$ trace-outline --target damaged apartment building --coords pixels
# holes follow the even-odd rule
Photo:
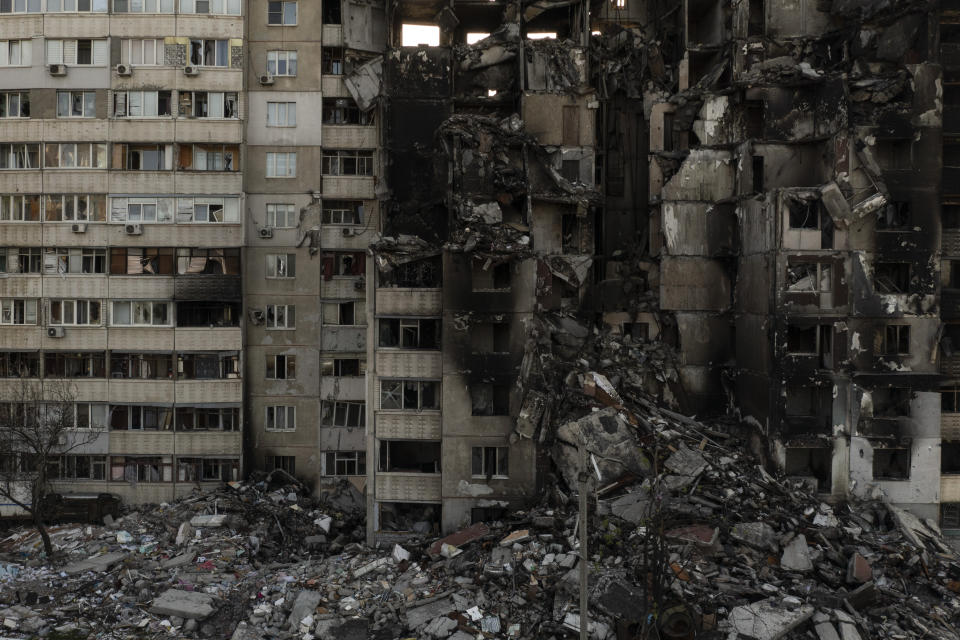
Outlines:
[[[808,479],[826,498],[877,493],[949,528],[960,528],[956,419],[960,412],[952,363],[960,331],[952,328],[950,235],[958,224],[951,199],[950,78],[960,19],[957,9],[921,1],[783,0],[704,0],[613,2],[393,2],[385,5],[386,48],[382,56],[351,70],[345,84],[358,104],[380,118],[384,168],[381,232],[374,242],[367,303],[369,397],[367,491],[370,539],[406,531],[445,531],[490,517],[541,492],[551,468],[540,445],[554,437],[556,394],[550,395],[542,344],[576,363],[574,343],[592,332],[629,344],[659,345],[658,358],[636,363],[635,370],[657,370],[648,387],[660,400],[696,415],[732,413],[756,431],[756,447],[781,472]]]

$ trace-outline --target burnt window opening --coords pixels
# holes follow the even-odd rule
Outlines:
[[[366,360],[363,358],[335,358],[321,361],[321,375],[335,377],[354,377],[366,375]]]
[[[279,469],[293,476],[295,476],[296,469],[295,464],[296,459],[295,456],[278,456],[266,455],[264,459],[264,463],[266,471],[271,471]]]
[[[881,332],[882,343],[880,351],[882,355],[909,355],[910,351],[910,325],[887,325]]]
[[[913,394],[909,388],[893,387],[888,387],[884,388],[878,388],[871,391],[873,410],[873,417],[889,418],[909,417],[911,412],[910,405]]]
[[[945,140],[942,147],[942,160],[943,166],[953,168],[960,167],[960,142],[955,138],[950,138],[952,139]]]
[[[373,123],[372,112],[365,112],[360,110],[353,99],[347,98],[324,98],[322,109],[322,123],[328,125],[369,125]]]
[[[606,194],[612,197],[623,197],[626,183],[623,156],[619,150],[610,150],[606,156],[599,156],[596,165],[599,171],[602,169],[602,162],[606,161]],[[598,178],[598,185],[600,181]]]
[[[943,325],[943,331],[940,342],[940,346],[943,352],[943,356],[949,358],[955,356],[960,348],[960,323],[947,323]]]
[[[895,201],[888,204],[878,212],[877,230],[901,230],[910,227],[911,221],[911,211],[909,202]]]
[[[385,410],[440,410],[440,383],[436,381],[429,381],[404,379],[381,379],[381,408]]]
[[[674,131],[675,113],[663,113],[662,145],[663,151],[674,151]]]
[[[821,220],[822,210],[818,200],[792,200],[788,202],[789,216],[789,226],[793,229],[808,229],[815,230],[821,228]]]
[[[763,135],[763,115],[764,105],[762,101],[758,100],[749,100],[744,102],[744,124],[746,137],[752,139],[762,139]]]
[[[440,473],[441,455],[441,443],[434,441],[425,441],[381,440],[379,449],[378,466],[380,472],[426,473],[433,474]]]
[[[510,353],[510,324],[503,322],[479,322],[471,325],[469,329],[470,348],[473,353]]]
[[[342,23],[342,17],[341,0],[323,0],[322,5],[322,24],[338,25]]]
[[[510,393],[511,385],[503,383],[470,383],[470,391],[473,416],[504,416],[509,415],[510,403]]]
[[[940,389],[941,397],[941,413],[960,413],[960,386],[952,386],[950,387],[945,387]]]
[[[512,271],[510,262],[503,262],[495,265],[483,265],[474,263],[472,274],[472,291],[509,291],[511,286],[511,281]]]
[[[563,214],[561,218],[561,237],[562,253],[567,254],[579,253],[581,250],[581,229],[580,218],[575,214]]]
[[[622,335],[629,337],[636,341],[645,341],[649,340],[650,327],[649,323],[643,322],[624,322],[621,327]]]
[[[949,276],[946,287],[955,289],[960,288],[960,260],[950,260],[946,262],[949,269]],[[959,342],[954,344],[960,344]]]
[[[807,327],[792,325],[788,325],[787,332],[787,352],[792,355],[818,355],[818,366],[825,368],[832,368],[833,360],[833,330],[831,325],[815,325]]]
[[[441,504],[426,503],[378,502],[378,531],[390,531],[413,532],[428,536],[440,533]]]
[[[752,191],[756,193],[763,192],[765,183],[764,176],[764,156],[752,156]]]
[[[945,230],[960,230],[960,205],[948,205],[946,204],[942,206],[941,215],[942,228]]]
[[[747,33],[748,37],[764,35],[765,29],[765,0],[749,0],[748,15],[748,29]]]
[[[814,477],[817,481],[818,492],[825,493],[831,491],[832,461],[832,449],[824,447],[787,447],[785,459],[785,474],[789,476]]]
[[[910,170],[912,167],[912,140],[887,140],[877,141],[875,148],[876,159],[882,170],[887,171],[897,171]],[[946,156],[946,145],[944,145],[944,152]],[[945,156],[944,165],[946,166],[947,162]]]
[[[960,474],[960,442],[955,442],[943,441],[941,444],[941,474],[952,474],[950,475]]]
[[[832,267],[829,263],[797,262],[789,261],[787,267],[786,277],[787,283],[787,291],[792,293],[801,292],[818,292],[822,293],[832,291]]]
[[[323,47],[321,53],[321,72],[325,75],[342,75],[344,72],[344,57],[342,48],[328,47]]]
[[[912,269],[910,263],[902,262],[877,262],[874,266],[874,285],[877,293],[886,294],[900,294],[907,293],[911,290]]]
[[[475,524],[483,522],[495,522],[504,520],[509,514],[509,510],[504,507],[475,507],[471,509],[471,524]]]
[[[176,306],[177,327],[234,327],[239,326],[240,314],[240,304],[235,302],[180,301]]]
[[[401,46],[406,47],[415,47],[422,46],[435,47],[440,45],[440,37],[441,33],[439,25],[429,24],[403,23],[401,26]]]
[[[943,529],[955,529],[960,528],[960,503],[940,503],[941,514],[940,527]]]
[[[883,480],[905,480],[910,478],[910,448],[878,448],[873,450],[873,478]]]
[[[436,288],[442,285],[442,268],[440,255],[422,260],[412,261],[397,265],[391,271],[380,274],[380,287],[409,288]]]
[[[787,417],[832,417],[832,388],[809,385],[787,386],[785,391],[784,406],[784,412]]]
[[[560,172],[563,178],[570,182],[580,182],[580,160],[562,160],[561,165],[561,170]]]
[[[380,318],[379,322],[379,337],[378,346],[382,348],[427,349],[440,349],[440,342],[441,320],[434,319]]]

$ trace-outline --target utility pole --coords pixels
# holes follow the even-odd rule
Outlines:
[[[587,511],[588,505],[587,496],[588,478],[586,448],[582,442],[579,447],[579,464],[580,470],[578,475],[579,497],[580,567],[579,565],[580,599],[579,605],[580,613],[580,640],[588,640],[589,636],[588,593],[587,583],[588,579],[587,550],[587,522],[588,518]]]

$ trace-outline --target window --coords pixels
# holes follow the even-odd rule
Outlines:
[[[321,375],[333,377],[355,377],[364,376],[366,372],[366,361],[362,358],[338,358],[321,361]]]
[[[213,353],[180,353],[177,357],[177,375],[179,379],[240,379],[239,362],[239,355],[235,352],[215,352]]]
[[[373,175],[373,151],[355,150],[324,150],[322,157],[321,171],[323,175],[347,176],[354,175],[366,176]]]
[[[172,116],[172,92],[168,90],[162,91],[117,91],[113,93],[114,103],[114,117],[119,118],[145,118],[168,117]]]
[[[140,38],[136,39],[121,39],[120,44],[120,63],[136,66],[155,66],[164,64],[164,40],[160,38]]]
[[[0,14],[11,13],[39,13],[42,11],[41,4],[41,0],[0,0]]]
[[[266,307],[266,329],[295,329],[295,305],[278,305],[268,304]]]
[[[943,529],[955,529],[960,528],[960,503],[945,503],[941,503],[941,516],[940,527]]]
[[[181,301],[177,306],[177,327],[202,327],[206,328],[221,327],[232,327],[239,326],[240,306],[239,302],[213,301]]]
[[[220,198],[198,197],[196,198],[181,198],[177,200],[177,223],[239,223],[239,198]]]
[[[440,383],[435,381],[381,379],[381,409],[417,410],[435,410],[440,408]]]
[[[909,448],[875,448],[873,452],[873,478],[885,480],[905,480],[910,478],[911,455]]]
[[[266,177],[271,178],[289,178],[296,177],[296,164],[297,156],[296,152],[266,152]]]
[[[808,200],[792,199],[787,202],[789,214],[789,227],[792,229],[806,229],[813,230],[821,228],[821,221],[823,214],[819,201],[815,200]]]
[[[327,75],[342,75],[344,71],[343,64],[343,52],[342,48],[323,47],[321,52],[322,74]]]
[[[189,55],[190,65],[196,66],[219,67],[230,67],[230,61],[228,40],[196,39],[190,40],[190,53]]]
[[[158,217],[158,207],[156,201],[146,201],[132,202],[128,201],[126,207],[126,220],[132,222],[169,222],[169,208],[167,212],[166,218],[161,213]]]
[[[0,67],[15,66],[31,66],[32,50],[32,40],[0,40]]]
[[[41,273],[42,267],[42,253],[40,248],[0,248],[0,273]]]
[[[829,263],[797,262],[789,259],[786,275],[788,292],[832,292],[832,267]]]
[[[366,270],[366,255],[362,252],[353,252],[349,253],[341,252],[326,255],[322,261],[322,274],[325,280],[329,280],[334,276],[352,276],[363,275]]]
[[[295,456],[265,456],[265,466],[267,470],[274,470],[279,469],[291,475],[295,475]]]
[[[440,349],[440,320],[432,319],[380,318],[379,323],[379,347],[395,347],[407,349]]]
[[[279,380],[284,379],[295,379],[296,370],[295,363],[295,356],[291,355],[275,355],[266,357],[266,378]]]
[[[432,46],[439,46],[440,36],[440,27],[436,25],[403,23],[401,31],[401,42],[403,47],[414,47],[419,45]],[[535,34],[528,34],[528,37],[534,37]]]
[[[50,301],[50,310],[49,325],[80,325],[97,326],[101,324],[101,302],[97,300],[54,299]]]
[[[323,323],[330,325],[365,325],[365,303],[361,300],[351,300],[351,301],[323,303],[322,309],[323,317]]]
[[[366,456],[365,452],[355,451],[339,451],[335,452],[325,452],[325,461],[324,474],[328,476],[348,476],[365,475],[366,471],[365,466]]]
[[[106,361],[104,352],[82,352],[78,353],[62,352],[46,352],[44,359],[44,373],[46,377],[69,378],[84,377],[89,378],[104,378],[106,374]]]
[[[471,476],[480,478],[484,477],[488,478],[492,477],[503,478],[508,478],[508,447],[471,447]]]
[[[178,406],[176,410],[176,429],[180,431],[240,431],[239,407],[222,407],[206,408]]]
[[[50,248],[44,250],[44,262],[43,269],[45,274],[106,274],[106,249],[70,248]]]
[[[324,401],[321,410],[321,425],[328,427],[343,427],[348,428],[361,427],[365,427],[365,403],[361,401]]]
[[[111,323],[115,326],[170,326],[172,318],[170,311],[171,303],[163,301],[138,301],[113,301],[112,306]]]
[[[140,143],[134,144],[114,143],[112,147],[112,168],[116,169],[138,171],[172,170],[173,144],[146,144]]]
[[[764,32],[765,22],[765,0],[749,0],[748,11],[748,36],[762,36]]]
[[[292,228],[297,226],[296,209],[294,204],[284,204],[275,203],[266,205],[266,226],[276,228]]]
[[[340,0],[324,0],[322,3],[322,24],[341,24],[341,7]]]
[[[239,145],[204,144],[182,145],[180,146],[179,163],[179,169],[183,170],[204,171],[219,171],[234,172],[239,171]]]
[[[172,356],[168,353],[132,353],[110,352],[110,377],[121,379],[169,379],[173,377]]]
[[[268,25],[284,25],[288,26],[297,24],[297,4],[296,0],[272,1],[268,1]]]
[[[139,482],[148,482],[155,483],[172,481],[172,465],[170,456],[110,456],[110,479],[114,481]]]
[[[35,378],[40,376],[40,357],[38,352],[0,352],[0,378]]]
[[[0,144],[0,169],[35,169],[39,168],[39,144],[33,143],[14,143],[12,144]]]
[[[4,194],[0,196],[0,222],[36,222],[40,221],[41,199],[40,195],[8,195]],[[0,271],[4,270],[0,265]]]
[[[221,119],[239,119],[238,96],[237,92],[190,92],[182,91],[179,95],[180,103],[178,112],[182,115],[198,118]]]
[[[441,286],[442,278],[442,265],[439,255],[424,259],[416,260],[398,265],[388,273],[380,275],[379,286],[384,287],[413,288],[435,288]]]
[[[15,91],[13,92],[0,92],[0,118],[30,118],[30,95],[28,91]]]
[[[474,262],[472,272],[472,291],[509,291],[511,286],[512,272],[510,262],[502,262],[487,268],[485,263]]]
[[[941,413],[960,413],[960,386],[941,388]]]
[[[270,405],[265,408],[266,412],[265,429],[268,431],[295,431],[296,427],[296,407],[288,405]]]
[[[177,464],[178,482],[231,482],[239,479],[239,460],[231,458],[220,459],[216,458],[177,458]]]
[[[509,353],[511,348],[510,339],[510,324],[506,322],[477,322],[470,325],[469,340],[470,351],[474,353]],[[624,335],[630,335],[630,326],[634,323],[622,323],[627,326]]]
[[[105,218],[106,199],[104,195],[60,194],[51,194],[44,197],[44,220],[51,222],[71,222],[78,221],[82,222],[89,221],[103,222]]]
[[[47,12],[107,12],[107,0],[47,0]]]
[[[37,299],[29,299],[0,298],[0,325],[37,325]]]
[[[73,66],[106,66],[108,58],[107,39],[78,39],[74,40],[46,39],[46,64],[63,64]]]
[[[225,15],[241,15],[241,5],[240,0],[180,0],[180,13],[187,13]]]
[[[66,455],[59,458],[59,480],[91,480],[102,481],[106,479],[106,455]]]
[[[296,102],[267,102],[267,127],[296,127]]]
[[[174,13],[174,0],[113,0],[114,13]]]
[[[57,91],[57,118],[92,118],[96,117],[95,108],[95,92],[91,91]]]
[[[323,104],[322,123],[329,125],[340,125],[344,124],[355,125],[367,125],[372,124],[372,115],[359,109],[354,100],[347,98],[323,98]]]
[[[471,399],[472,416],[502,416],[509,415],[511,385],[479,382],[469,384]]]
[[[107,147],[105,143],[46,143],[44,154],[44,168],[65,168],[69,169],[86,168],[107,168]]]
[[[177,249],[177,275],[202,275],[206,274],[225,275],[240,275],[240,248],[196,248],[182,247]]]
[[[899,231],[908,230],[911,225],[911,208],[909,202],[897,201],[889,202],[889,203],[877,212],[877,229],[883,231],[894,230]]]
[[[288,50],[275,50],[267,52],[267,73],[274,76],[297,76],[297,52]]]
[[[334,200],[323,199],[321,208],[322,224],[347,225],[357,225],[363,223],[363,214],[364,206],[362,201]]]
[[[295,263],[296,254],[268,254],[266,257],[266,278],[293,278],[296,274]]]
[[[881,332],[881,346],[880,355],[910,355],[910,325],[887,325]]]
[[[173,422],[173,411],[171,407],[163,406],[121,405],[111,405],[109,413],[110,430],[171,430]]]

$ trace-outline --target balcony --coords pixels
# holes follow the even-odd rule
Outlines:
[[[960,289],[951,289],[945,288],[941,290],[941,316],[949,319],[960,318]]]
[[[941,355],[940,362],[940,373],[944,375],[955,376],[953,377],[960,376],[960,354],[950,356],[945,356]]]
[[[377,130],[376,126],[354,125],[323,125],[322,134],[324,148],[360,149],[367,148],[375,148],[377,144]]]
[[[110,400],[114,402],[131,403],[164,403],[168,404],[174,402],[174,384],[172,380],[156,379],[144,379],[140,380],[130,379],[111,379],[109,383]]]
[[[241,296],[241,277],[234,275],[210,274],[190,274],[192,275],[179,277],[174,280],[174,299],[179,300],[239,300]]]
[[[389,412],[379,411],[376,415],[375,422],[376,434],[379,439],[427,440],[440,440],[442,431],[442,422],[440,413]]]
[[[376,350],[376,369],[379,376],[387,378],[440,378],[442,374],[442,360],[440,351],[394,350]]]
[[[211,379],[177,380],[175,388],[177,402],[181,404],[222,403],[242,403],[242,380],[237,378],[232,379]]]
[[[960,441],[960,413],[941,413],[941,440],[949,440]]]
[[[322,179],[322,191],[325,197],[341,199],[356,199],[371,200],[375,198],[375,178],[371,176],[335,176],[325,175]]]
[[[382,501],[423,502],[438,502],[441,498],[441,474],[382,472],[376,474],[376,499]]]
[[[239,351],[242,347],[241,331],[239,327],[215,327],[213,328],[177,328],[175,333],[176,349],[183,351]]]
[[[947,503],[960,502],[960,475],[941,475],[940,480],[940,503]]]
[[[219,455],[236,456],[240,454],[242,449],[241,432],[184,432],[162,431],[110,431],[109,453],[120,454],[129,454],[134,452],[138,455],[170,455],[175,452],[177,456],[206,455]]]
[[[439,316],[442,311],[441,290],[437,288],[378,288],[376,292],[376,315],[388,315]]]
[[[367,325],[325,325],[321,335],[321,351],[338,352],[354,352],[366,350]]]
[[[325,399],[352,400],[364,400],[366,391],[366,378],[362,376],[339,377],[325,376],[321,378],[320,391],[320,398]]]

